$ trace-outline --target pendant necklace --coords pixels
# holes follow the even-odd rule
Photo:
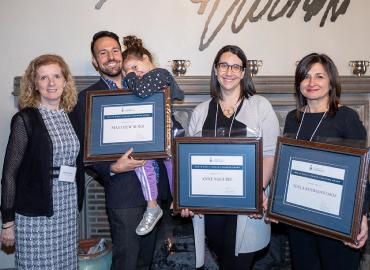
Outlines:
[[[322,122],[324,118],[325,117],[328,110],[326,110],[318,123],[314,131],[311,136],[309,141],[311,142],[318,129]],[[302,126],[304,119],[306,111],[308,106],[306,106],[302,116],[302,119],[299,126],[295,139],[298,139],[298,136]]]
[[[235,120],[237,108],[239,101],[238,101],[235,106],[235,107],[237,107],[232,110],[234,111],[231,123],[229,129],[228,137],[232,136],[231,135],[231,132],[234,120]],[[217,137],[217,128],[218,114],[219,108],[219,104],[217,101],[217,104],[215,120],[214,137]]]
[[[224,109],[222,103],[222,101],[220,101],[220,106],[223,113],[226,117],[229,117],[233,115],[235,111],[235,107],[237,106],[238,102],[236,102],[234,106],[228,109]]]

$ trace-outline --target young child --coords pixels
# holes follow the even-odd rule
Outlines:
[[[123,57],[123,71],[126,75],[125,80],[129,89],[133,91],[138,96],[144,98],[149,96],[155,92],[166,87],[170,87],[171,93],[171,100],[178,99],[180,100],[184,98],[184,93],[179,87],[170,73],[166,70],[154,66],[151,53],[143,47],[141,39],[134,36],[126,36],[123,42],[127,49],[122,53]],[[144,214],[142,219],[136,229],[137,235],[144,235],[152,231],[154,227],[163,214],[162,210],[157,203],[158,188],[157,190],[158,166],[156,160],[147,160],[144,166],[134,169],[140,181],[144,196],[147,202],[147,209]],[[169,181],[169,185],[172,193],[173,182],[172,167],[172,160],[168,159],[164,161]],[[183,128],[175,119],[172,114],[172,124],[173,136],[179,136],[178,132],[184,132]]]

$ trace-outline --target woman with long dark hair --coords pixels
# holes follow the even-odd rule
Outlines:
[[[297,98],[297,108],[287,114],[284,130],[285,135],[302,140],[339,143],[354,146],[361,146],[366,147],[366,131],[356,112],[352,109],[340,103],[341,88],[337,68],[331,59],[325,54],[312,53],[302,58],[297,66],[295,74],[295,90]],[[305,270],[344,269],[358,269],[360,258],[360,249],[366,242],[368,231],[367,219],[365,214],[368,210],[368,203],[364,202],[364,214],[361,225],[361,231],[357,238],[358,246],[346,243],[289,226],[288,231],[290,241],[292,262],[294,269]]]
[[[247,59],[244,53],[238,46],[229,45],[222,48],[216,56],[212,65],[211,80],[211,99],[200,104],[194,109],[189,126],[189,132],[191,136],[199,134],[203,137],[236,137],[263,136],[263,186],[265,190],[268,186],[272,171],[277,136],[279,135],[279,125],[275,112],[267,99],[256,94],[250,73],[247,67]],[[204,246],[204,230],[207,237],[209,246],[216,253],[220,269],[251,269],[253,264],[256,252],[267,246],[270,240],[270,225],[260,218],[254,218],[244,215],[207,215],[203,217],[196,215],[193,219],[197,256],[197,267],[203,263],[202,253]],[[264,193],[263,200],[265,209],[267,206],[267,199]],[[189,211],[182,211],[183,216],[189,215]]]

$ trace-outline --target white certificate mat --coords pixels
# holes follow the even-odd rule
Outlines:
[[[144,105],[135,105],[113,106],[109,106],[103,107],[102,135],[101,140],[102,144],[114,143],[137,142],[153,141],[153,118],[154,104],[146,104]]]
[[[332,166],[319,164],[306,161],[291,159],[290,168],[288,175],[288,182],[286,194],[286,202],[289,203],[338,216],[341,208],[341,201],[343,189],[343,184],[345,177],[345,169]]]
[[[190,196],[204,195],[225,196],[239,196],[237,197],[245,196],[243,182],[244,171],[243,156],[204,155],[193,155],[190,157],[191,167],[191,179]]]

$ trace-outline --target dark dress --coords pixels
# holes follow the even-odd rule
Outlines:
[[[38,108],[51,139],[53,156],[52,164],[54,169],[53,178],[50,183],[52,186],[53,216],[31,216],[15,213],[16,253],[16,265],[17,269],[43,269],[47,270],[52,269],[78,269],[77,251],[78,231],[78,215],[77,192],[76,182],[64,182],[58,180],[59,167],[62,165],[76,166],[76,159],[79,152],[80,146],[77,136],[66,113],[63,109],[57,110],[51,110],[44,108]],[[12,162],[19,163],[23,160],[19,157]],[[25,129],[23,124],[19,122],[18,129]],[[25,148],[27,145],[19,143],[18,148]]]
[[[334,116],[327,115],[323,118],[323,113],[305,113],[304,119],[297,137],[297,132],[301,123],[297,119],[297,111],[293,110],[287,115],[285,123],[284,132],[286,136],[309,141],[313,133],[312,141],[317,141],[336,144],[361,147],[366,146],[366,139],[367,137],[366,130],[362,124],[357,113],[353,110],[345,106],[341,106]],[[360,258],[360,251],[349,247],[345,245],[340,241],[319,235],[290,226],[288,226],[288,233],[290,242],[292,262],[294,269],[302,270],[339,269],[347,270],[350,269],[358,269]],[[299,119],[302,119],[303,112],[300,112]],[[323,122],[318,126],[321,118]]]
[[[205,231],[207,238],[209,247],[216,254],[220,268],[221,269],[250,269],[254,258],[255,252],[247,253],[240,253],[236,258],[235,253],[235,242],[237,226],[237,215],[225,215],[213,214],[211,215],[205,215]],[[202,137],[247,137],[247,125],[236,120],[234,116],[238,114],[242,106],[243,102],[240,103],[234,115],[229,118],[225,116],[215,100],[214,99],[210,102],[207,116],[202,129]]]

